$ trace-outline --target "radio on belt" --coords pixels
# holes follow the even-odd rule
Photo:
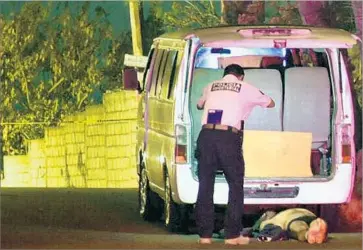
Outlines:
[[[223,110],[219,110],[209,109],[208,112],[207,123],[212,124],[221,124],[222,114],[223,116]]]

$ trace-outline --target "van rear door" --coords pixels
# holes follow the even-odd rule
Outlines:
[[[353,109],[351,95],[351,91],[345,66],[339,53],[339,48],[350,48],[357,42],[355,37],[348,33],[342,30],[319,28],[301,28],[293,27],[289,28],[265,27],[248,27],[244,28],[236,27],[233,34],[233,30],[227,30],[223,33],[217,35],[223,39],[217,39],[211,36],[200,36],[201,43],[206,47],[217,48],[233,47],[250,48],[319,48],[328,49],[330,56],[330,75],[334,84],[336,112],[335,119],[333,123],[334,136],[333,140],[334,156],[333,163],[337,166],[335,170],[335,176],[332,178],[323,178],[315,180],[299,179],[282,180],[274,179],[269,180],[265,179],[246,180],[246,204],[277,203],[284,204],[293,203],[340,203],[349,201],[354,178],[354,171],[355,167],[354,156],[354,144],[352,135],[354,130],[354,125]],[[346,140],[350,148],[351,156],[348,162],[344,161],[344,154],[347,150],[343,146]],[[349,183],[343,192],[339,192],[343,183]],[[325,194],[325,198],[320,195],[312,195],[318,190]],[[346,119],[345,114],[349,114],[350,119]],[[259,198],[271,198],[263,201]]]
[[[218,35],[224,39],[218,40],[211,36],[202,36],[201,41],[205,46],[212,47],[232,47],[237,46],[247,48],[350,48],[357,43],[357,37],[343,30],[324,28],[310,28],[297,27],[285,28],[270,26],[271,27],[237,28],[232,27],[230,30],[226,29],[222,34]]]

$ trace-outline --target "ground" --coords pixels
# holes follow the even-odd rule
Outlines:
[[[151,248],[155,249],[186,248],[236,248],[229,246],[224,246],[222,239],[215,238],[215,242],[209,246],[201,246],[197,244],[198,238],[196,234],[186,235],[171,234],[164,229],[162,222],[150,223],[143,221],[139,216],[137,210],[137,189],[37,189],[1,188],[1,248],[46,249],[56,248],[61,249],[82,249],[86,248],[99,249],[126,249]],[[329,235],[328,243],[320,245],[310,245],[306,243],[291,241],[268,243],[251,243],[247,249],[362,249],[362,233],[335,233]]]

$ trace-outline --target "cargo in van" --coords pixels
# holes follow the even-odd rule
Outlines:
[[[320,49],[264,49],[214,48],[199,48],[196,60],[190,94],[190,108],[193,127],[192,131],[194,146],[201,128],[201,117],[202,111],[195,108],[197,102],[207,84],[222,78],[223,74],[223,67],[233,63],[241,65],[245,68],[245,81],[255,86],[273,99],[277,105],[272,109],[265,109],[258,107],[254,109],[245,123],[245,128],[243,150],[246,163],[246,178],[307,178],[328,177],[332,171],[330,162],[331,158],[327,154],[331,144],[330,138],[334,107],[332,85],[329,76],[329,68],[327,62],[327,56],[324,50]],[[293,53],[308,62],[294,61],[292,57]],[[198,166],[195,158],[193,166]]]

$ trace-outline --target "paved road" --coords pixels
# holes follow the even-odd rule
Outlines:
[[[132,189],[21,189],[1,188],[1,249],[13,248],[34,249],[49,249],[53,248],[66,249],[130,249],[151,248],[156,249],[187,248],[209,248],[213,249],[228,248],[241,248],[243,247],[225,247],[222,240],[216,239],[214,244],[210,246],[200,246],[196,243],[197,235],[180,235],[167,233],[161,223],[148,223],[141,220],[138,215],[137,209],[137,191]],[[243,248],[256,249],[362,249],[362,234],[331,234],[328,243],[318,246],[292,241],[268,243],[255,243]]]

